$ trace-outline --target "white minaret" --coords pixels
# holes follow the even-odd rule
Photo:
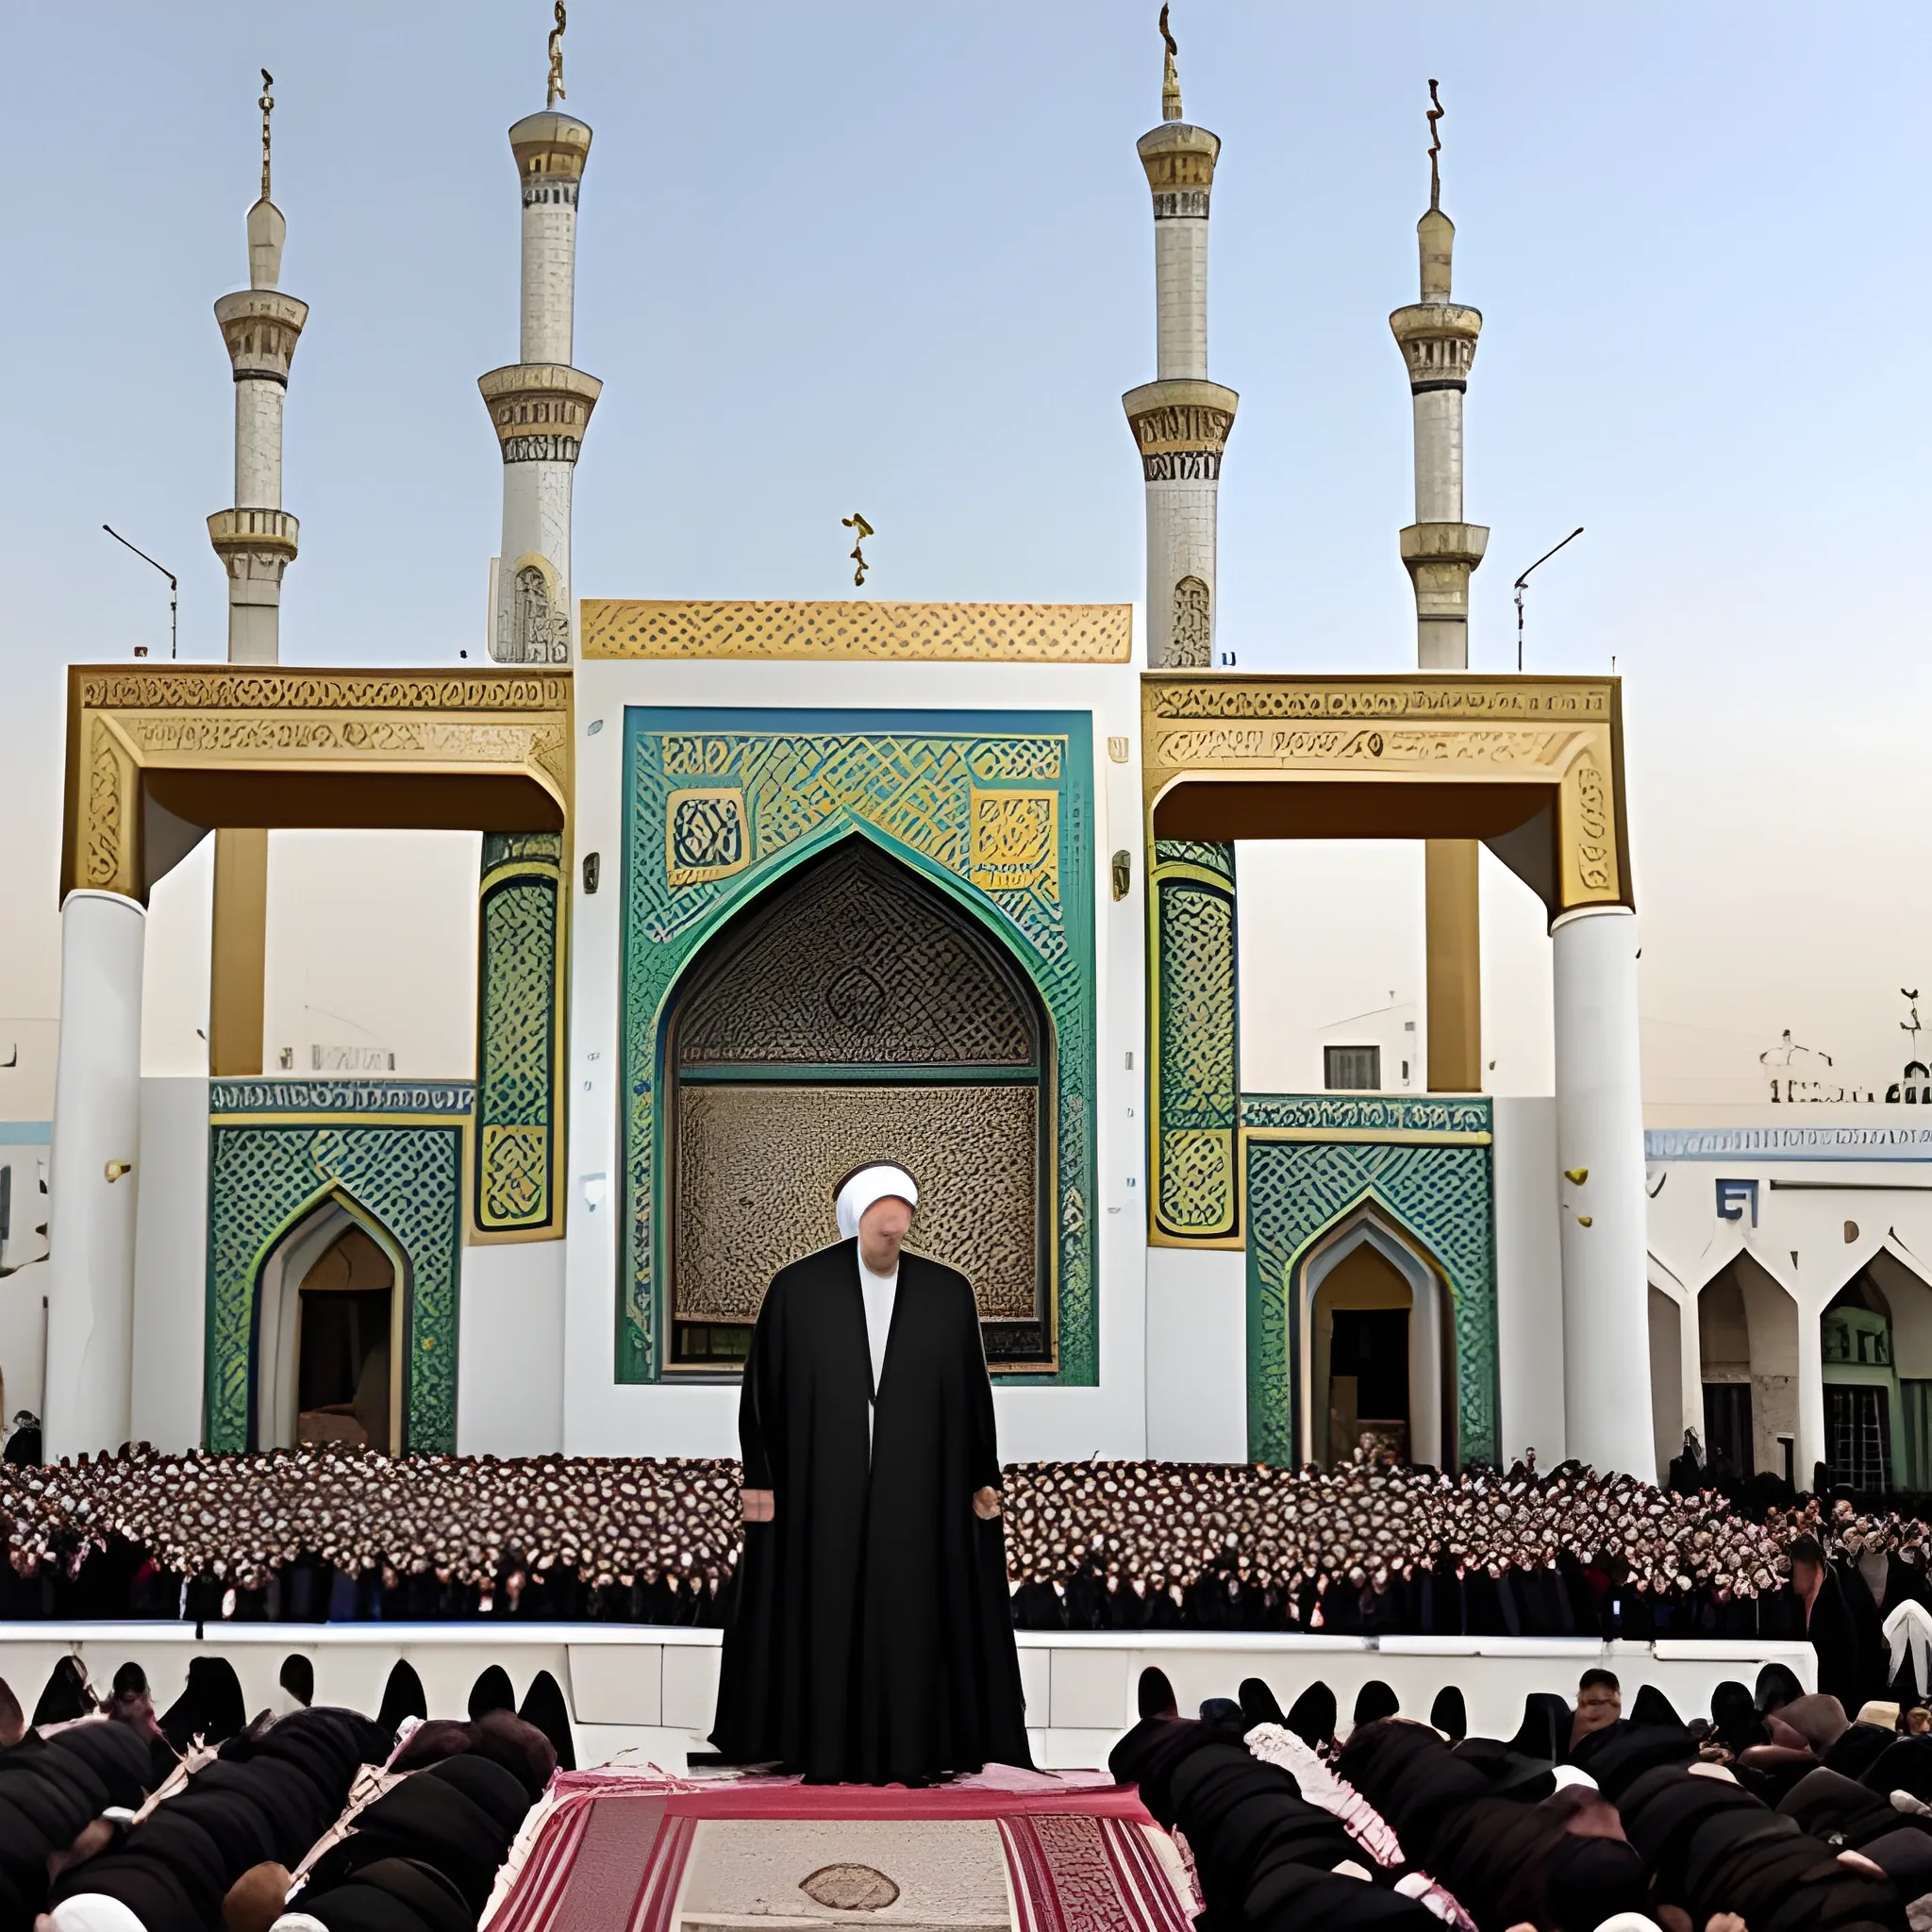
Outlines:
[[[566,10],[559,0],[549,42],[550,69],[546,111],[523,118],[508,130],[522,195],[521,362],[482,375],[478,385],[499,438],[504,472],[501,551],[492,568],[489,654],[497,662],[566,663],[571,659],[575,616],[571,592],[571,523],[574,465],[602,383],[572,366],[577,196],[591,138],[589,125],[556,108],[563,95],[561,48]]]
[[[272,76],[263,69],[261,194],[246,217],[251,287],[217,300],[214,311],[232,362],[235,398],[234,504],[207,519],[211,543],[227,571],[229,585],[228,657],[232,663],[277,663],[279,597],[283,573],[297,552],[299,525],[281,507],[283,409],[292,355],[308,315],[308,304],[277,289],[287,223],[271,199],[270,128]]]
[[[1419,668],[1460,672],[1468,667],[1469,578],[1484,555],[1489,530],[1463,523],[1463,399],[1483,317],[1450,301],[1454,225],[1440,208],[1440,104],[1437,80],[1430,79],[1431,204],[1418,224],[1420,301],[1393,312],[1390,324],[1408,368],[1414,424],[1415,522],[1400,532],[1400,554],[1412,580],[1417,611]],[[1427,1084],[1431,1091],[1474,1091],[1483,1087],[1478,844],[1471,840],[1430,839],[1424,842]]]
[[[1417,608],[1419,666],[1424,669],[1467,669],[1469,578],[1484,556],[1489,529],[1463,522],[1463,401],[1482,321],[1481,312],[1450,301],[1454,224],[1440,208],[1440,101],[1431,79],[1431,206],[1419,222],[1420,301],[1392,312],[1390,324],[1408,367],[1414,420],[1415,522],[1400,533],[1401,556],[1413,582]]]
[[[1162,97],[1163,122],[1136,143],[1152,193],[1156,251],[1158,379],[1128,391],[1122,400],[1141,455],[1146,497],[1147,661],[1152,669],[1210,668],[1214,661],[1218,491],[1223,451],[1238,405],[1237,392],[1208,380],[1207,278],[1209,200],[1220,142],[1217,135],[1184,123],[1173,41],[1164,6],[1159,25],[1166,46]]]

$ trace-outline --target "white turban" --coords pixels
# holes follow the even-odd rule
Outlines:
[[[836,1202],[837,1222],[841,1238],[854,1239],[858,1233],[860,1221],[867,1210],[880,1199],[900,1198],[915,1208],[919,1198],[917,1185],[903,1168],[888,1162],[859,1168],[841,1186]]]
[[[144,1922],[120,1900],[99,1893],[78,1893],[70,1896],[53,1908],[48,1918],[58,1932],[146,1932]]]

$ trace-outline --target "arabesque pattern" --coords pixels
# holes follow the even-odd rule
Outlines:
[[[1053,1026],[1047,1199],[1058,1208],[1048,1247],[1060,1382],[1091,1386],[1098,1371],[1092,1243],[1094,1044],[1091,724],[1090,714],[633,709],[627,712],[623,1042],[625,1243],[618,1318],[617,1372],[620,1381],[654,1380],[663,1369],[668,1132],[660,1103],[660,1056],[675,987],[686,965],[728,917],[784,874],[843,836],[866,837],[1003,932],[1030,974]],[[704,791],[711,823],[743,824],[743,861],[724,875],[673,877],[673,795]],[[975,873],[974,824],[986,796],[1024,792],[1010,827],[982,815]],[[1050,791],[1056,839],[1052,860],[1027,842]]]
[[[389,1083],[330,1082],[287,1097],[314,1101],[317,1109],[301,1115],[258,1112],[237,1090],[288,1088],[289,1082],[214,1082],[209,1153],[209,1249],[205,1441],[216,1452],[249,1449],[255,1382],[255,1301],[264,1267],[282,1239],[317,1207],[333,1198],[377,1222],[408,1259],[407,1357],[401,1364],[406,1446],[409,1451],[454,1453],[463,1143],[473,1094],[467,1085],[441,1082],[432,1097],[452,1110],[440,1117],[418,1109],[430,1095]]]
[[[473,1186],[475,1226],[485,1236],[534,1238],[562,1232],[558,1186],[563,1000],[559,924],[562,839],[557,833],[486,834],[483,844],[480,909],[475,1165]]]
[[[1152,1101],[1153,1234],[1167,1241],[1228,1242],[1239,1234],[1238,1192],[1239,1062],[1236,911],[1233,848],[1225,845],[1160,840],[1157,844],[1149,910],[1155,925],[1150,979],[1151,1025],[1155,1060],[1150,1081]]]
[[[1293,1466],[1300,1438],[1295,1341],[1300,1271],[1319,1237],[1364,1204],[1372,1205],[1412,1239],[1447,1278],[1455,1311],[1457,1443],[1460,1463],[1494,1462],[1498,1452],[1497,1334],[1492,1160],[1489,1144],[1275,1140],[1257,1128],[1245,1140],[1249,1456],[1257,1461]],[[1326,1102],[1347,1096],[1269,1096],[1269,1103],[1319,1116]],[[1457,1131],[1468,1133],[1478,1111],[1488,1130],[1488,1101],[1458,1100]]]

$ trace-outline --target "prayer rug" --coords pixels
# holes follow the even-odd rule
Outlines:
[[[1174,1842],[1150,1819],[1131,1787],[1000,1769],[934,1789],[806,1786],[794,1779],[740,1776],[696,1779],[609,1769],[559,1775],[521,1833],[484,1923],[488,1932],[824,1932],[866,1923],[900,1932],[1188,1932],[1199,1903]]]

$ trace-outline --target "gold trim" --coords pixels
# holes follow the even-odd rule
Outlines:
[[[1356,1144],[1373,1144],[1476,1146],[1494,1144],[1492,1132],[1480,1131],[1411,1129],[1304,1128],[1243,1127],[1240,1131],[1243,1144],[1250,1141],[1276,1142],[1333,1142]]]
[[[267,830],[252,827],[226,827],[216,831],[208,1034],[209,1074],[212,1078],[259,1076],[263,1071],[265,1022],[266,921],[270,854]]]
[[[586,659],[729,659],[1128,663],[1133,659],[1130,605],[937,604],[858,601],[783,602],[584,599],[580,601],[581,656]]]
[[[279,1112],[229,1111],[211,1112],[208,1117],[210,1126],[316,1126],[333,1128],[341,1125],[377,1127],[428,1125],[459,1125],[467,1128],[473,1117],[469,1112],[392,1113],[379,1110],[360,1111],[319,1111]]]
[[[1149,673],[1142,675],[1143,805],[1150,862],[1157,824],[1161,837],[1220,841],[1267,837],[1476,838],[1508,841],[1502,855],[1543,897],[1552,918],[1584,906],[1632,905],[1624,782],[1620,680],[1604,677],[1481,677],[1454,672],[1319,677]],[[1537,824],[1547,809],[1547,835]]]
[[[189,826],[563,830],[567,858],[573,794],[573,684],[568,669],[366,671],[173,665],[163,667],[71,666],[60,892],[89,886],[145,901],[152,885],[186,849],[174,825],[157,852],[148,851],[147,809],[150,800]]]

